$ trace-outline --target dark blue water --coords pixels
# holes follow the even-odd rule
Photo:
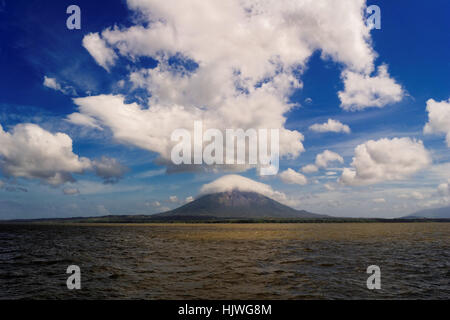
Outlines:
[[[7,299],[216,299],[450,299],[450,223],[362,224],[265,224],[229,225],[216,224],[206,225],[125,225],[103,226],[36,225],[0,225],[0,299]],[[381,290],[368,290],[366,286],[366,268],[374,263],[381,268]],[[74,264],[81,268],[81,290],[68,290],[66,268]]]

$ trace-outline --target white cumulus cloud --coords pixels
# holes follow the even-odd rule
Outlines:
[[[74,180],[71,173],[81,173],[91,168],[91,161],[86,158],[77,156],[72,150],[72,141],[70,137],[63,133],[59,133],[53,134],[34,124],[18,124],[9,132],[5,132],[0,125],[0,167],[3,173],[7,176],[26,178],[36,178],[51,184],[55,185]]]
[[[317,132],[334,132],[338,133],[341,132],[346,133],[350,133],[351,131],[349,126],[341,123],[340,121],[332,119],[327,119],[329,120],[325,123],[321,124],[314,124],[308,128],[311,130]]]
[[[347,185],[365,185],[379,183],[385,181],[400,180],[404,179],[425,168],[431,163],[431,157],[429,153],[423,145],[422,141],[413,140],[409,138],[396,138],[390,139],[384,138],[376,141],[372,140],[360,145],[355,148],[355,155],[351,164],[352,168],[345,168],[340,178],[340,182]]]
[[[342,65],[345,70],[369,75],[373,70],[376,54],[371,46],[370,31],[365,22],[364,11],[366,4],[364,0],[346,1],[323,0],[313,1],[306,0],[268,1],[250,0],[196,0],[185,2],[174,0],[159,1],[153,0],[129,0],[126,5],[140,19],[135,19],[136,24],[129,27],[110,27],[98,33],[88,34],[83,40],[83,45],[100,65],[109,71],[120,57],[133,62],[142,57],[151,57],[159,62],[156,68],[133,68],[127,78],[135,89],[145,89],[150,96],[148,105],[125,104],[123,96],[103,95],[74,99],[80,111],[69,118],[72,122],[93,127],[109,128],[119,142],[136,146],[159,154],[167,160],[173,145],[169,139],[174,129],[183,128],[192,130],[194,120],[203,120],[204,129],[216,128],[222,131],[227,128],[280,128],[280,156],[297,157],[304,151],[302,134],[298,131],[285,129],[286,113],[294,106],[288,101],[292,92],[302,87],[301,76],[308,60],[315,51],[320,51],[323,59],[330,59]],[[168,63],[173,56],[184,63]],[[186,68],[186,63],[194,63],[197,67],[190,69]]]
[[[302,167],[302,172],[307,173],[313,173],[318,171],[318,167],[316,165],[312,164],[308,164],[308,165]]]
[[[433,99],[429,99],[427,102],[427,105],[426,109],[428,113],[428,121],[424,128],[424,134],[430,134],[437,133],[446,135],[446,142],[448,147],[450,147],[450,99],[446,101],[442,101],[438,102]]]
[[[335,162],[344,163],[344,159],[338,154],[329,150],[325,150],[325,151],[321,153],[316,156],[315,165],[318,167],[323,168],[327,168],[329,163],[331,162]]]
[[[320,168],[325,169],[327,168],[329,163],[331,162],[335,162],[344,163],[344,161],[343,157],[338,154],[334,152],[329,150],[325,150],[325,151],[319,154],[317,154],[315,160],[315,164],[309,164],[305,166],[302,167],[302,172],[307,173],[312,173],[317,172]],[[327,175],[329,174],[327,171]],[[331,174],[335,174],[334,172]]]
[[[396,83],[394,79],[390,78],[386,65],[379,66],[377,75],[373,76],[347,70],[343,72],[342,76],[344,83],[344,91],[340,91],[338,94],[341,101],[341,107],[345,110],[349,110],[353,111],[358,110],[362,110],[369,107],[376,107],[381,108],[387,105],[401,101],[404,94],[402,87]]]
[[[73,173],[81,174],[87,171],[92,171],[107,182],[116,182],[126,171],[126,167],[118,163],[115,159],[103,157],[101,159],[92,161],[85,157],[81,157],[73,153],[73,145],[72,140],[66,133],[52,133],[35,124],[27,123],[15,125],[10,132],[5,132],[0,124],[0,168],[4,176],[31,179],[37,179],[42,181],[51,185],[58,185],[68,182],[74,182]]]
[[[304,185],[308,183],[308,181],[306,177],[300,173],[290,168],[288,168],[288,169],[280,173],[280,179],[284,182],[288,184],[295,184]]]
[[[439,185],[437,189],[439,194],[445,196],[449,196],[450,194],[450,178],[447,182],[440,184]]]

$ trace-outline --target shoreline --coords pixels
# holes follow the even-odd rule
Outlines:
[[[101,221],[89,218],[79,220],[79,218],[67,218],[70,220],[62,219],[34,220],[10,220],[0,221],[0,226],[5,225],[53,225],[76,226],[149,226],[153,225],[157,226],[188,225],[212,225],[216,224],[227,225],[239,225],[262,224],[349,224],[362,224],[366,223],[370,224],[383,223],[381,224],[416,223],[450,223],[450,219],[364,219],[358,218],[350,219],[346,218],[328,219],[319,220],[315,219],[304,219],[294,220],[290,219],[284,220],[201,220],[194,220],[148,221]]]

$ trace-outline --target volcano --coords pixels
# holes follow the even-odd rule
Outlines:
[[[152,215],[152,218],[172,219],[176,220],[191,219],[226,219],[230,218],[237,219],[257,219],[296,218],[326,218],[327,216],[308,212],[304,210],[297,210],[282,204],[268,197],[258,193],[233,190],[234,191],[223,192],[204,195],[199,198],[176,209],[158,214]]]
[[[416,212],[403,218],[410,219],[450,219],[450,207],[444,207],[440,208],[436,208],[428,209]]]

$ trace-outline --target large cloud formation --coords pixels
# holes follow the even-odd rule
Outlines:
[[[4,176],[31,179],[38,179],[50,185],[58,185],[68,182],[74,182],[73,173],[80,174],[88,170],[94,170],[98,176],[104,178],[106,182],[114,182],[121,177],[125,169],[116,160],[105,157],[99,160],[92,161],[87,158],[79,156],[73,153],[72,144],[72,140],[67,134],[58,132],[54,134],[45,130],[37,125],[29,123],[15,125],[10,132],[5,132],[0,124],[0,168]]]
[[[441,133],[446,135],[446,142],[448,147],[450,147],[450,100],[438,102],[433,99],[428,99],[427,104],[426,110],[427,110],[429,119],[427,123],[424,128],[424,133],[427,134],[437,133]]]
[[[448,181],[444,183],[439,184],[439,185],[437,189],[440,195],[446,196],[450,195],[450,179],[448,179]]]
[[[294,106],[288,102],[293,90],[303,87],[300,77],[310,56],[319,49],[323,58],[331,59],[343,65],[345,71],[368,77],[373,72],[376,55],[371,46],[370,31],[364,20],[365,0],[342,1],[324,0],[320,1],[294,0],[287,1],[265,0],[209,0],[178,1],[128,0],[128,7],[139,17],[137,24],[127,28],[114,27],[86,35],[82,43],[99,65],[112,72],[119,56],[133,62],[142,57],[151,57],[158,62],[157,68],[132,69],[127,79],[134,89],[145,89],[150,96],[148,105],[126,104],[122,95],[101,95],[75,99],[80,112],[69,117],[69,121],[94,127],[109,128],[118,141],[158,153],[163,159],[170,160],[170,151],[173,144],[170,140],[171,131],[180,128],[192,130],[194,120],[203,120],[204,129],[215,128],[222,130],[226,128],[280,128],[280,156],[296,157],[304,151],[302,134],[298,131],[285,129],[286,113]]]
[[[345,168],[339,180],[343,185],[365,185],[379,183],[385,181],[399,180],[404,179],[425,168],[431,163],[431,157],[429,153],[423,145],[422,141],[413,140],[409,138],[399,138],[389,139],[385,138],[376,141],[372,140],[360,145],[355,148],[355,155],[351,164],[352,168]]]

